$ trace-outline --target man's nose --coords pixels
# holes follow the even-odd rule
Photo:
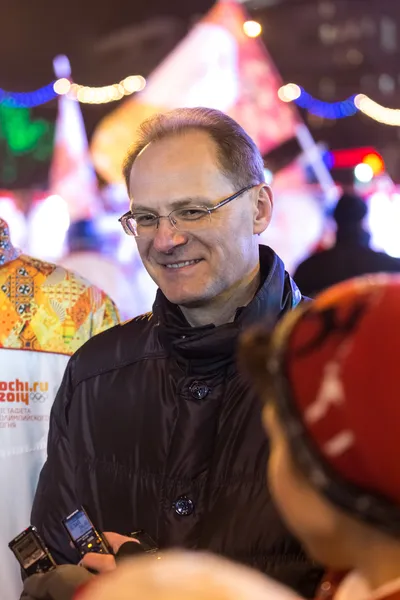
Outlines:
[[[177,230],[171,223],[168,218],[160,218],[158,227],[154,235],[153,246],[156,251],[166,253],[171,252],[176,246],[184,245],[187,241],[187,236],[182,232]]]

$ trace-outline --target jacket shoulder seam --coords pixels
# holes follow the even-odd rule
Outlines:
[[[77,379],[74,383],[74,387],[75,389],[82,383],[94,377],[108,373],[114,370],[123,368],[129,365],[132,365],[138,362],[149,360],[156,360],[168,358],[168,353],[159,353],[157,354],[150,354],[127,360],[121,362],[115,363],[106,367],[101,368],[93,372],[91,372]]]

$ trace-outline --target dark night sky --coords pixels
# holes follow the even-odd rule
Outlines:
[[[213,3],[213,0],[174,0],[170,3],[160,0],[66,0],[0,0],[0,88],[10,91],[26,92],[47,84],[54,79],[52,63],[54,56],[63,52],[70,58],[73,79],[78,83],[97,86],[111,84],[130,74],[140,73],[146,76],[185,34],[193,19],[205,13]],[[51,157],[51,146],[46,148],[46,157],[39,160],[26,153],[14,155],[1,135],[2,129],[0,121],[0,188],[42,187],[46,185]],[[141,46],[137,41],[145,30],[144,23],[163,16],[173,19],[169,34],[163,39],[155,32],[149,41],[150,47]],[[97,106],[81,105],[89,139],[99,120],[109,111],[115,109],[115,103]],[[124,43],[130,45],[99,56],[99,45],[113,32],[117,32],[117,41],[121,39],[120,30],[133,27],[132,33]],[[58,103],[54,100],[31,110],[31,121],[44,120],[50,124],[55,122]]]
[[[131,25],[159,15],[177,16],[188,21],[193,15],[204,13],[213,4],[213,0],[173,0],[169,2],[162,0],[66,0],[0,0],[0,87],[17,91],[24,91],[47,83],[52,77],[52,57],[58,53],[66,53],[70,56],[74,71],[79,74],[80,61],[93,41],[116,29]]]
[[[12,91],[28,91],[46,84],[53,79],[52,61],[55,54],[66,53],[71,61],[73,78],[78,83],[97,86],[113,83],[130,74],[140,73],[146,76],[183,36],[197,17],[207,12],[215,0],[60,0],[0,0],[0,87]],[[322,47],[318,37],[318,0],[262,0],[265,8],[252,13],[263,22],[265,42],[284,80],[297,82],[317,97],[321,97],[320,81],[327,78],[336,84],[335,94],[329,100],[341,100],[352,94],[360,92],[366,93],[379,102],[397,109],[400,105],[400,76],[398,67],[400,54],[400,0],[333,0],[338,9],[334,22],[339,22],[343,25],[349,20],[358,23],[367,16],[376,24],[376,37],[359,44],[365,58],[361,66],[354,66],[343,61],[342,54],[352,48],[352,43],[348,42]],[[315,138],[333,148],[361,145],[371,145],[380,150],[400,182],[399,134],[397,128],[386,127],[359,116],[333,123],[316,124],[304,114]],[[385,55],[380,45],[380,21],[387,14],[398,24],[398,49],[391,55]],[[116,105],[112,103],[99,106],[81,105],[89,138],[100,119]],[[147,40],[147,46],[138,42],[145,29],[145,22],[160,17],[176,18],[165,35],[156,30]],[[24,184],[33,185],[46,179],[47,167],[44,163],[38,173],[27,160],[18,171],[18,177],[23,174]],[[123,45],[104,55],[104,42],[112,32],[117,32],[117,42],[122,39],[122,28],[133,28],[125,41],[129,47]],[[395,91],[390,97],[380,94],[378,82],[381,73],[388,73],[397,82]],[[57,107],[56,100],[32,111],[33,118],[43,118],[54,123]],[[0,141],[0,188],[2,187],[1,168],[5,153]],[[15,185],[23,184],[19,178]]]

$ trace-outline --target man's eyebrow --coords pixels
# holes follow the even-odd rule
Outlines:
[[[177,200],[170,203],[167,205],[173,210],[189,206],[212,206],[213,202],[207,198],[200,196],[196,196],[194,197],[186,198]],[[155,213],[154,209],[152,209],[143,205],[136,204],[132,200],[131,207],[131,211],[136,212]]]

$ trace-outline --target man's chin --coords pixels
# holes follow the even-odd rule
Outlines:
[[[161,287],[161,290],[170,303],[189,309],[192,308],[198,308],[203,306],[209,301],[208,297],[204,295],[204,291],[196,293],[192,292],[175,291],[166,289],[164,291]]]

